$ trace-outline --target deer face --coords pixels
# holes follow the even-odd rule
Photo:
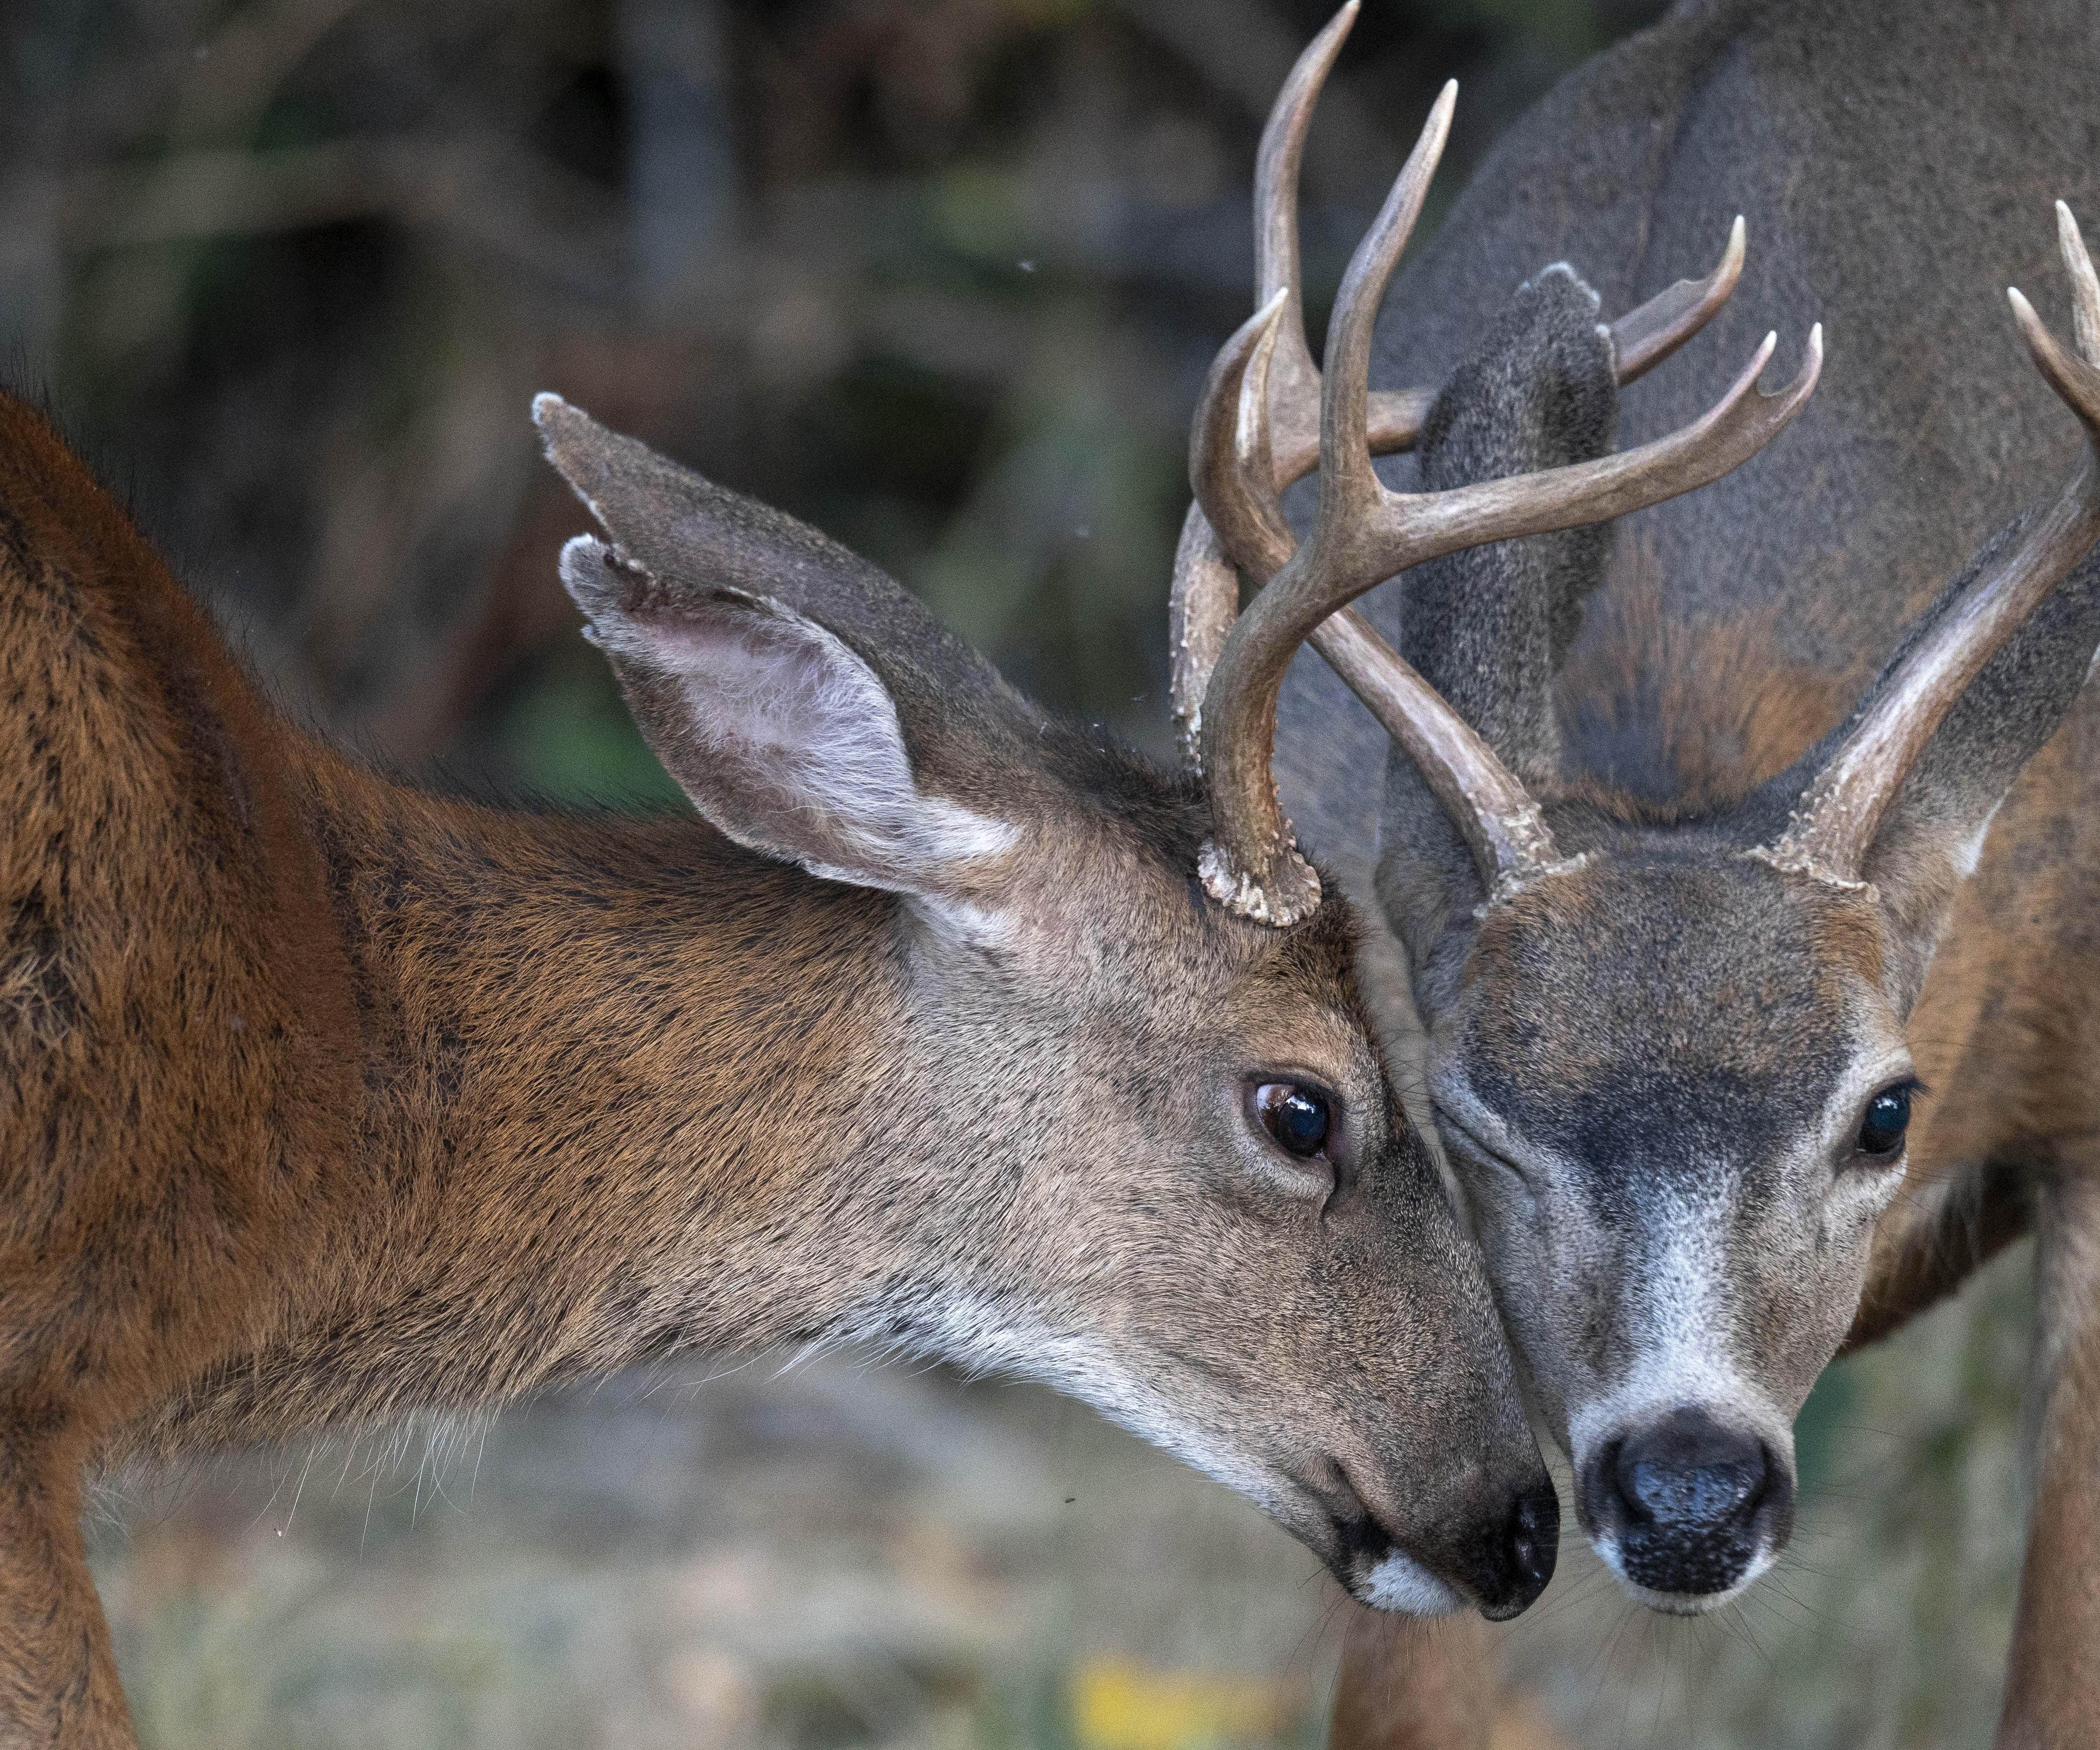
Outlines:
[[[934,932],[917,946],[945,999],[931,1047],[949,1062],[1010,1063],[987,1079],[1026,1092],[1031,1111],[1012,1124],[1021,1167],[998,1209],[996,1258],[931,1293],[907,1316],[924,1343],[970,1364],[1017,1370],[1049,1381],[1252,1499],[1315,1550],[1360,1601],[1420,1613],[1475,1605],[1498,1617],[1523,1608],[1551,1574],[1559,1511],[1525,1422],[1477,1251],[1465,1238],[1425,1147],[1396,1105],[1354,987],[1354,925],[1339,901],[1285,931],[1237,919],[1195,891],[1189,876],[1203,811],[1183,806],[1151,823],[1153,843],[1076,857],[1070,837],[1060,840],[1055,907],[1024,904],[1011,934],[988,946],[960,945]],[[952,961],[966,954],[977,970],[959,977]]]
[[[1996,807],[2085,681],[2100,623],[2100,283],[2067,208],[2057,209],[2077,345],[2064,348],[2015,291],[2013,312],[2041,376],[2085,429],[2086,455],[2056,497],[1995,539],[1921,619],[1852,718],[1751,793],[1707,782],[1619,788],[1564,717],[1555,686],[1610,549],[1592,526],[1698,487],[1747,461],[1805,406],[1820,369],[1820,328],[1791,386],[1768,398],[1755,388],[1776,337],[1700,421],[1633,450],[1616,449],[1619,388],[1681,347],[1729,298],[1744,261],[1740,218],[1716,268],[1606,324],[1597,295],[1563,262],[1518,289],[1440,387],[1368,392],[1374,320],[1449,121],[1449,89],[1342,282],[1320,370],[1303,337],[1294,183],[1312,102],[1353,15],[1348,8],[1302,55],[1273,112],[1257,167],[1255,245],[1262,308],[1220,352],[1194,423],[1191,474],[1198,505],[1185,527],[1175,590],[1183,707],[1232,822],[1215,866],[1260,901],[1289,882],[1290,842],[1268,762],[1234,759],[1276,723],[1284,667],[1305,639],[1393,738],[1376,853],[1378,904],[1408,952],[1440,1126],[1475,1202],[1502,1301],[1533,1388],[1577,1460],[1583,1523],[1630,1586],[1665,1609],[1701,1609],[1749,1580],[1786,1536],[1793,1492],[1789,1421],[1849,1324],[1864,1279],[1870,1223],[1894,1191],[1910,1069],[1900,1028]],[[1348,604],[1399,574],[1396,651]],[[1303,540],[1283,514],[1282,490],[1317,462],[1319,492]],[[1418,491],[1390,491],[1370,456],[1410,448]],[[1698,686],[1727,731],[1741,676],[1722,672]],[[1347,796],[1300,813],[1346,831],[1362,800]],[[1262,586],[1229,638],[1238,570]]]
[[[1441,689],[1427,716],[1456,703],[1494,731],[1481,782],[1454,783],[1412,748],[1388,765],[1379,883],[1381,906],[1411,950],[1440,1128],[1471,1199],[1524,1373],[1577,1466],[1578,1516],[1600,1553],[1637,1597],[1673,1611],[1710,1609],[1754,1579],[1786,1540],[1793,1512],[1792,1417],[1851,1324],[1864,1283],[1873,1222],[1898,1188],[1912,1070],[1903,1031],[1957,892],[2008,790],[2079,692],[2100,634],[2100,464],[2089,454],[2052,505],[1997,536],[1913,627],[1853,716],[1762,786],[1711,804],[1643,802],[1596,779],[1552,707],[1552,671],[1604,553],[1562,538],[1444,560],[1410,578],[1409,653]],[[1596,451],[1609,445],[1616,342],[1573,276],[1555,271],[1520,291],[1480,354],[1455,372],[1427,418],[1421,467],[1432,486]],[[2100,360],[2068,355],[2016,304],[2042,371],[2093,434],[2100,431]],[[2100,333],[2100,290],[2067,214],[2059,231],[2088,342]],[[1710,680],[1721,711],[1735,677]]]
[[[1882,988],[1881,930],[1865,898],[1739,857],[1697,859],[1630,846],[1516,896],[1485,919],[1432,1033],[1430,1089],[1451,1162],[1473,1208],[1498,1294],[1540,1404],[1573,1458],[1580,1521],[1609,1567],[1644,1601],[1672,1611],[1704,1610],[1726,1601],[1767,1567],[1790,1531],[1794,1491],[1791,1420],[1849,1326],[1864,1278],[1873,1222],[1899,1184],[1912,1068],[1897,1011]]]
[[[812,1334],[859,1338],[1056,1384],[1251,1497],[1315,1549],[1361,1601],[1391,1609],[1515,1613],[1545,1586],[1556,1553],[1557,1504],[1523,1413],[1485,1280],[1423,1148],[1394,1105],[1353,979],[1354,923],[1339,899],[1290,922],[1255,923],[1206,894],[1197,872],[1215,811],[1201,782],[1154,769],[1029,704],[881,573],[797,523],[710,485],[548,396],[536,409],[554,459],[615,543],[580,536],[563,553],[563,575],[651,744],[710,824],[747,849],[801,869],[801,909],[852,921],[844,970],[819,955],[801,976],[850,980],[815,1010],[851,1009],[860,1054],[824,1088],[783,1091],[814,1105],[852,1164],[817,1189],[836,1241],[809,1290]]]

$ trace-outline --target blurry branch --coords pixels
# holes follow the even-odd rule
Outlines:
[[[51,237],[64,256],[117,247],[311,230],[366,218],[483,243],[534,273],[607,292],[611,229],[601,223],[587,239],[549,227],[545,214],[558,211],[573,225],[604,206],[602,192],[542,158],[523,167],[517,143],[487,134],[436,139],[350,140],[262,152],[205,148],[174,154],[140,171],[99,168],[16,188],[7,203],[10,222],[0,233],[0,273],[33,239]]]

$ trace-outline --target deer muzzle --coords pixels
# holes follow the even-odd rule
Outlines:
[[[1794,1481],[1789,1459],[1749,1430],[1726,1426],[1703,1408],[1683,1406],[1596,1447],[1582,1466],[1578,1484],[1586,1526],[1601,1555],[1626,1583],[1654,1607],[1679,1614],[1697,1614],[1727,1601],[1762,1571],[1791,1532]]]

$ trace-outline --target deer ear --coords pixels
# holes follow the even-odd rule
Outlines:
[[[1021,836],[1006,815],[1027,769],[1012,756],[1036,739],[1025,704],[982,659],[876,567],[792,518],[721,487],[596,421],[551,394],[533,403],[548,456],[611,540],[579,536],[562,553],[562,577],[612,665],[643,736],[707,820],[737,842],[829,879],[951,902],[947,915],[980,914],[1007,868],[987,868]]]
[[[902,892],[944,894],[972,884],[971,867],[1009,850],[1020,835],[1014,827],[919,788],[892,697],[876,671],[834,633],[778,601],[725,586],[652,601],[649,573],[614,548],[588,535],[569,541],[562,555],[562,582],[590,622],[588,635],[609,657],[644,738],[705,818],[739,844],[839,881]]]
[[[726,586],[663,595],[644,566],[593,536],[574,538],[562,553],[562,582],[590,622],[588,635],[608,656],[643,736],[705,818],[736,842],[836,881],[933,897],[955,897],[978,883],[983,863],[1013,847],[1017,828],[918,787],[893,697],[876,671],[836,634],[778,601]]]
[[[1524,782],[1549,791],[1560,781],[1562,756],[1552,681],[1578,623],[1583,600],[1603,579],[1609,527],[1596,525],[1462,550],[1418,566],[1405,576],[1396,648]],[[1425,420],[1417,455],[1419,487],[1432,491],[1539,471],[1608,454],[1615,443],[1619,399],[1611,331],[1599,322],[1599,295],[1564,263],[1553,264],[1517,289],[1444,384]],[[1387,916],[1424,968],[1485,896],[1471,853],[1414,762],[1397,746],[1389,754],[1380,827],[1379,895]]]
[[[1583,601],[1602,581],[1611,526],[1598,522],[1538,536],[1467,549],[1418,566],[1406,578],[1402,652],[1526,782],[1550,786],[1560,778],[1560,749],[1552,695],[1553,677],[1578,628]],[[1599,296],[1565,263],[1553,264],[1517,289],[1444,384],[1425,419],[1417,452],[1420,487],[1431,491],[1529,474],[1604,456],[1614,448],[1619,403],[1612,333],[1599,319]]]

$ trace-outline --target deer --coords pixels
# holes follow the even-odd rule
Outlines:
[[[1701,1614],[1742,1594],[1785,1547],[1794,1512],[1792,1419],[1833,1355],[1890,1331],[2022,1234],[2036,1242],[2034,1507],[1997,1742],[2009,1750],[2100,1740],[2100,1209],[2092,1003],[2094,669],[2100,607],[2100,286],[2067,196],[2093,209],[2100,42],[2089,7],[1855,8],[1696,0],[1561,84],[1495,149],[1379,319],[1387,262],[1352,262],[1317,368],[1304,340],[1294,189],[1310,108],[1355,15],[1352,2],[1306,51],[1275,104],[1256,169],[1256,317],[1225,346],[1195,415],[1191,509],[1176,566],[1177,716],[1207,766],[1211,727],[1233,705],[1279,727],[1262,828],[1239,854],[1254,884],[1293,880],[1297,834],[1365,903],[1365,994],[1422,1087],[1422,1114],[1484,1253],[1529,1404],[1572,1463],[1578,1524],[1630,1597],[1663,1612]],[[1713,392],[1696,372],[1621,394],[1704,327],[1736,343],[1740,283],[1770,308],[1830,324],[1833,389],[1757,467],[1620,522],[1447,551],[1391,532],[1458,516],[1468,495],[1632,460],[1618,439],[1669,427]],[[1337,1746],[1482,1743],[1478,1633],[1426,1646],[1419,1632],[1367,1623],[1346,1655],[1334,1728]],[[1308,626],[1309,658],[1230,676],[1215,636],[1245,580],[1260,592],[1245,613]],[[2026,284],[2068,282],[2070,346],[2012,289],[2011,325],[2040,382],[1982,324],[2010,258]],[[1605,321],[1692,251],[1723,196],[1770,238],[1752,265],[1740,216],[1718,266]],[[1290,522],[1282,494],[1317,468],[1317,500]],[[1392,487],[1371,458],[1410,452]]]
[[[0,1742],[108,1749],[135,1742],[79,1532],[84,1476],[117,1462],[502,1403],[556,1382],[681,1355],[849,1342],[1052,1383],[1251,1498],[1317,1553],[1356,1598],[1385,1610],[1520,1611],[1552,1571],[1558,1514],[1476,1254],[1391,1087],[1355,983],[1352,914],[1339,898],[1288,929],[1242,918],[1203,895],[1196,866],[1214,812],[1205,789],[1030,703],[880,571],[788,517],[700,478],[549,394],[534,408],[547,454],[602,529],[567,544],[560,571],[646,734],[696,813],[633,817],[508,809],[412,788],[334,751],[278,712],[137,527],[28,400],[0,397],[0,611],[6,618],[0,894]]]

